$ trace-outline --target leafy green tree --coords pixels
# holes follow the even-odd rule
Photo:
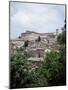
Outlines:
[[[66,44],[66,31],[64,31],[60,34],[59,35],[57,38],[58,43],[61,44]]]
[[[66,81],[65,83],[65,67],[62,55],[60,54],[62,53],[58,53],[53,51],[49,53],[48,53],[46,58],[46,62],[44,63],[43,68],[45,68],[45,69],[47,73],[44,74],[47,76],[48,81],[48,85],[51,86],[64,85],[65,85]]]
[[[44,86],[48,86],[47,78],[46,78],[42,72],[42,68],[40,67],[31,72],[31,75],[30,75],[32,83],[32,87],[39,87]]]
[[[28,47],[28,42],[30,41],[26,40],[24,43],[24,46],[25,48]]]
[[[63,28],[62,29],[62,33],[58,35],[57,40],[58,43],[61,44],[65,44],[66,46],[66,19],[65,19]]]
[[[42,41],[41,40],[41,37],[39,35],[38,37],[38,42]]]
[[[10,58],[10,88],[19,88],[28,87],[31,82],[30,75],[29,77],[29,72],[28,68],[27,59],[26,55],[23,54],[23,55],[19,52],[17,53]],[[24,51],[23,50],[23,52],[24,52]]]
[[[49,53],[47,53],[46,57],[46,61],[43,65],[43,67],[42,72],[45,68],[46,72],[45,75],[46,75],[48,83],[49,86],[53,86],[62,85],[66,85],[66,30],[64,26],[62,33],[58,35],[57,39],[57,43],[58,42],[60,46],[59,51],[59,53],[53,51]]]

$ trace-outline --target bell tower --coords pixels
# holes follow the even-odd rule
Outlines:
[[[56,35],[57,37],[59,33],[59,29],[56,29]]]

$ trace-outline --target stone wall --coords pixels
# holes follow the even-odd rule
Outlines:
[[[26,48],[30,49],[43,48],[43,49],[52,48],[53,46],[54,44],[55,46],[56,41],[56,37],[55,33],[38,33],[30,31],[28,31],[26,32],[21,34],[20,38],[18,37],[17,39],[11,40],[10,39],[11,44],[15,45],[13,47],[19,48],[24,46],[24,43],[27,39],[29,42],[28,43],[28,47]],[[37,40],[40,35],[41,41],[38,42]]]

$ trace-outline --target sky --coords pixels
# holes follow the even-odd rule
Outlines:
[[[28,31],[33,31],[41,33],[54,32],[57,30],[55,29],[60,29],[62,26],[63,28],[65,16],[65,6],[63,5],[45,4],[29,3],[27,3],[23,2],[25,3],[15,2],[10,2],[10,38],[15,38],[21,35],[21,33]]]

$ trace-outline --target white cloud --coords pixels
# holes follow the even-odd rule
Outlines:
[[[12,15],[12,19],[13,23],[16,23],[22,25],[29,25],[31,22],[31,16],[30,15],[25,13],[26,12],[19,11],[18,13],[13,16]]]
[[[27,30],[41,32],[55,32],[56,28],[59,28],[63,26],[64,22],[64,12],[65,14],[64,10],[64,6],[58,6],[54,5],[56,6],[51,5],[47,5],[43,4],[45,5],[41,4],[42,5],[38,4],[28,4],[30,3],[26,4],[28,3],[24,4],[26,3],[23,4],[23,2],[20,6],[17,2],[17,5],[14,6],[14,10],[11,12],[14,13],[11,17],[11,26],[12,30],[11,28],[11,33],[15,33],[16,34],[10,36],[13,37],[19,36],[17,35]],[[16,10],[16,12],[13,11]]]

